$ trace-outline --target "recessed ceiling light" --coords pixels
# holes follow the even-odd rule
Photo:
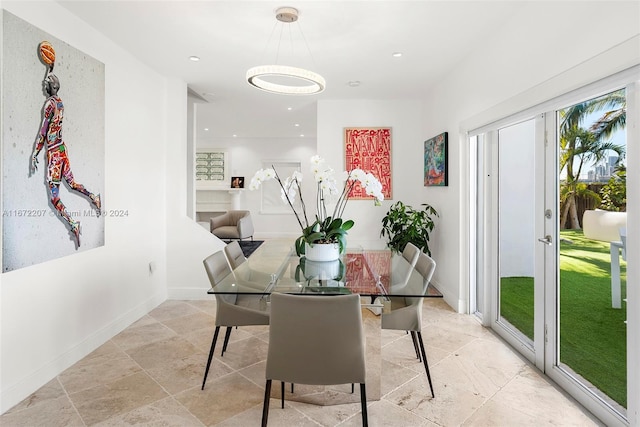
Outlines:
[[[300,137],[304,137],[304,134],[300,134]]]
[[[238,136],[235,134],[232,135],[234,138]]]
[[[204,131],[209,131],[209,128],[204,128]]]
[[[287,107],[287,110],[290,111],[292,110],[292,107]]]
[[[301,126],[297,123],[293,125],[295,126],[293,127],[297,127]]]
[[[200,60],[201,59],[197,56],[191,56],[190,55],[189,60],[196,62]]]
[[[391,55],[396,58],[403,56],[401,55],[403,55],[402,52],[395,52]]]
[[[353,87],[357,87],[362,83],[359,81],[350,81],[346,84],[348,84],[348,86]]]

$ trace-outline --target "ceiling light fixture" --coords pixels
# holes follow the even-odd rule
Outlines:
[[[190,60],[194,62],[196,62],[200,60],[201,59],[197,56],[190,56],[189,59]]]
[[[317,73],[304,69],[295,67],[275,64],[277,65],[262,65],[251,68],[247,71],[246,76],[248,83],[257,88],[266,91],[274,93],[292,95],[312,95],[322,92],[326,87],[325,79]],[[297,21],[299,13],[297,9],[290,7],[281,7],[276,10],[276,18],[280,23],[289,24]],[[303,40],[304,36],[298,24]],[[280,39],[282,39],[282,30],[280,33]],[[278,55],[280,43],[278,43]],[[311,56],[310,50],[306,47]]]

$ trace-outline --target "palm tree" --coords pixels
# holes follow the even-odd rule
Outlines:
[[[598,98],[574,105],[560,112],[561,123],[560,128],[560,172],[567,168],[566,180],[561,187],[561,201],[563,205],[560,224],[562,228],[580,229],[576,205],[576,197],[583,197],[592,198],[599,203],[600,199],[599,195],[578,182],[582,168],[587,164],[597,164],[611,151],[618,153],[618,163],[622,160],[625,152],[624,148],[606,140],[617,130],[623,128],[626,124],[626,99],[624,90],[620,90]],[[588,115],[601,110],[607,111],[586,130],[580,126]]]

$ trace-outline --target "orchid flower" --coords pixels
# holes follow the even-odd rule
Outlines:
[[[304,253],[304,244],[335,242],[340,243],[341,251],[344,251],[346,243],[346,232],[354,225],[352,220],[342,221],[342,216],[348,200],[348,196],[356,183],[360,183],[367,195],[373,196],[375,205],[379,206],[384,197],[381,183],[372,173],[368,173],[360,169],[355,169],[350,172],[345,171],[338,173],[328,166],[323,158],[315,154],[310,160],[311,168],[317,188],[316,209],[316,214],[314,223],[309,223],[301,187],[303,176],[299,171],[295,171],[291,176],[282,181],[274,168],[261,169],[256,172],[250,183],[249,187],[252,191],[261,187],[262,183],[272,179],[276,179],[281,189],[281,199],[289,204],[304,234],[296,240],[296,251],[299,255]],[[328,216],[326,206],[327,202],[331,203],[335,200],[333,215]],[[339,189],[338,182],[343,182],[342,189]],[[299,197],[299,204],[296,210],[297,197]]]

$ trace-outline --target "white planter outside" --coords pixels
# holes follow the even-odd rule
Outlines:
[[[340,248],[338,243],[322,244],[318,244],[310,245],[307,243],[305,243],[305,256],[308,260],[315,261],[333,261],[339,259],[340,253]]]

